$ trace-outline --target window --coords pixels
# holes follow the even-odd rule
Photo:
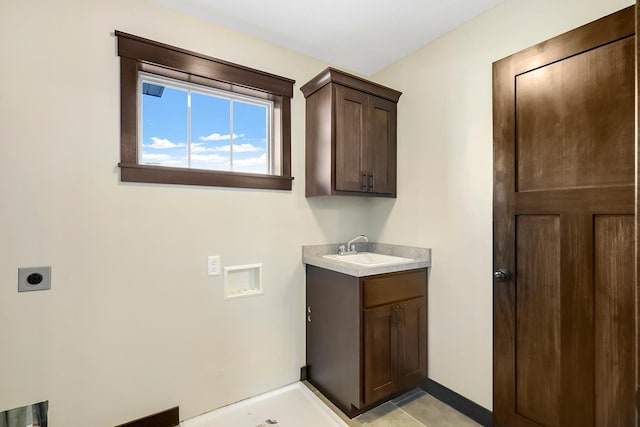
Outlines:
[[[293,94],[293,80],[255,70],[116,31],[121,67],[121,181],[275,189],[291,190],[290,120],[290,100]]]
[[[272,174],[279,159],[273,158],[279,153],[278,146],[272,137],[273,102],[239,95],[233,93],[185,83],[144,73],[139,73],[138,106],[139,136],[140,164],[262,174]]]

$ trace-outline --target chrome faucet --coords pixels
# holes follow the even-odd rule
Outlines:
[[[366,242],[370,241],[368,239],[365,235],[359,235],[349,241],[346,245],[346,252],[344,246],[340,245],[338,249],[338,255],[354,254],[358,252],[355,249],[355,244],[354,244],[356,241],[361,239]]]

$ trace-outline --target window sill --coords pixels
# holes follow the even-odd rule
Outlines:
[[[244,173],[168,167],[132,164],[118,163],[121,170],[121,182],[133,182],[167,184],[190,185],[247,188],[279,190],[292,190],[293,177]]]

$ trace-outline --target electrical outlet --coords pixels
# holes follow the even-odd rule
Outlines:
[[[43,266],[45,267],[40,267],[18,268],[18,292],[23,292],[47,290],[51,289],[51,266]]]
[[[220,269],[220,256],[208,256],[208,276],[216,276],[221,274]]]

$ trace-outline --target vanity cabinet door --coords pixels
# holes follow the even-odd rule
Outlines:
[[[368,405],[419,384],[427,375],[427,279],[425,270],[413,270],[363,278],[363,340],[364,404]]]
[[[418,384],[426,377],[427,364],[426,321],[426,297],[420,297],[415,299],[364,310],[364,394],[365,406],[389,396],[399,391]]]
[[[398,315],[398,305],[392,304],[364,310],[364,401],[365,405],[373,403],[395,392],[398,388],[398,333],[397,329]]]
[[[404,301],[400,305],[398,320],[398,379],[400,390],[418,383],[426,377],[427,367],[427,335],[426,326],[427,322],[426,315],[427,306],[425,297]]]

